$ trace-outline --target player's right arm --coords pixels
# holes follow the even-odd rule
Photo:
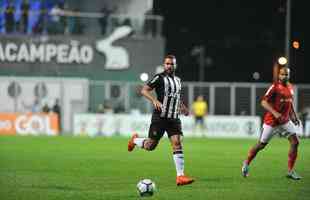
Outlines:
[[[273,114],[273,116],[277,119],[279,119],[281,117],[281,113],[278,112],[274,109],[273,108],[269,102],[268,104],[268,101],[263,99],[261,102],[261,106],[266,110]]]
[[[275,119],[279,119],[281,117],[281,113],[277,112],[272,106],[269,102],[270,99],[274,96],[275,92],[275,86],[276,88],[275,84],[272,84],[268,89],[263,98],[262,97],[261,105],[264,109],[270,112],[275,118]]]
[[[144,85],[141,91],[141,94],[149,100],[150,100],[153,105],[155,109],[160,111],[162,106],[162,104],[155,98],[151,95],[151,91],[154,89],[152,88],[148,85]]]
[[[151,95],[151,92],[154,88],[159,87],[160,81],[160,77],[157,73],[152,79],[148,81],[148,83],[144,85],[141,91],[141,94],[149,100],[150,100],[156,110],[161,111],[162,104],[156,98]]]
[[[300,125],[301,122],[300,121],[295,111],[293,104],[291,102],[292,109],[291,109],[289,114],[290,116],[290,118],[295,125]]]

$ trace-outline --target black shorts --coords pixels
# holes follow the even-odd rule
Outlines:
[[[150,127],[149,130],[149,138],[153,139],[158,140],[163,136],[166,131],[168,135],[168,137],[170,137],[173,135],[183,135],[182,130],[181,120],[178,118],[179,119],[162,118],[155,114],[153,114]]]

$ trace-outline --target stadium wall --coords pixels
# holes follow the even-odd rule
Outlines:
[[[89,100],[89,81],[86,79],[77,78],[35,77],[4,77],[0,77],[0,91],[1,95],[0,102],[0,113],[32,113],[35,99],[39,99],[39,108],[41,109],[45,103],[51,108],[53,105],[56,99],[59,99],[61,108],[61,119],[62,131],[69,132],[72,128],[73,114],[81,112],[87,112]]]
[[[164,52],[164,39],[160,38],[148,39],[142,39],[131,37],[133,30],[130,26],[120,26],[112,31],[112,33],[106,36],[94,35],[90,37],[86,35],[81,36],[63,35],[41,35],[37,36],[15,35],[5,35],[1,36],[0,47],[0,66],[1,68],[0,75],[31,76],[74,77],[82,77],[94,80],[138,81],[141,73],[145,72],[151,75],[155,73],[155,68],[162,63]]]

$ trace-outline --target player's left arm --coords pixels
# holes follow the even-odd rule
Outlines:
[[[188,107],[186,106],[182,100],[181,99],[180,106],[180,113],[186,115],[184,116],[188,116],[190,112],[189,111]]]
[[[294,105],[292,100],[291,102],[291,109],[289,115],[291,120],[295,125],[299,125],[300,123],[300,121],[296,112],[295,111]],[[289,85],[292,87],[292,84]]]
[[[288,114],[290,114],[290,118],[295,125],[299,125],[300,123],[300,121],[296,113],[292,102],[290,113]]]

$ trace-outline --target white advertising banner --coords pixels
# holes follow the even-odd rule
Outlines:
[[[74,114],[74,134],[77,135],[100,136],[112,136],[117,135],[128,136],[135,132],[142,136],[147,136],[151,119],[151,115],[108,114]],[[185,137],[199,137],[203,136],[210,137],[242,138],[258,138],[260,133],[261,125],[260,117],[254,116],[208,116],[206,119],[206,124],[205,128],[197,130],[195,127],[194,118],[190,116],[189,117],[181,116],[183,133]]]
[[[188,117],[182,116],[182,125],[184,134],[188,134],[192,136],[198,136],[216,137],[239,138],[249,138],[247,137],[255,138],[259,137],[261,128],[261,122],[260,117],[256,116],[210,116],[206,117],[205,122],[205,128],[201,130],[196,130],[195,127],[194,117]]]

